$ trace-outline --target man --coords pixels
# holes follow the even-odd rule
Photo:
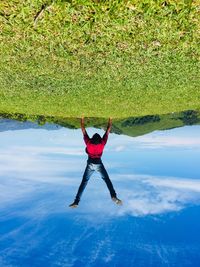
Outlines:
[[[107,129],[103,137],[103,138],[97,133],[94,134],[92,138],[89,138],[84,125],[84,118],[81,118],[81,127],[83,134],[84,139],[86,146],[86,152],[88,155],[87,165],[83,176],[82,181],[79,187],[77,194],[73,203],[69,205],[69,207],[74,208],[78,207],[79,202],[82,194],[92,174],[96,171],[100,173],[101,177],[105,182],[107,186],[111,196],[112,200],[117,204],[121,205],[122,201],[121,200],[117,198],[116,193],[113,187],[112,183],[102,162],[101,158],[103,151],[104,147],[106,144],[111,128],[112,122],[110,117],[109,119]]]

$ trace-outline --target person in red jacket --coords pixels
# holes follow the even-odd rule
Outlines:
[[[101,157],[103,153],[103,150],[105,146],[108,139],[108,136],[110,132],[112,124],[112,121],[110,117],[109,119],[107,129],[105,133],[102,138],[98,133],[95,133],[90,139],[86,131],[84,124],[84,118],[82,118],[81,121],[81,127],[83,134],[84,139],[86,146],[86,152],[88,155],[87,165],[80,185],[74,201],[73,203],[69,205],[69,207],[74,208],[78,207],[79,202],[82,194],[91,176],[94,172],[95,171],[99,172],[102,178],[105,182],[107,186],[111,196],[112,200],[117,204],[122,204],[121,200],[117,198],[116,193],[113,187],[111,180],[110,180],[107,172],[102,162]]]

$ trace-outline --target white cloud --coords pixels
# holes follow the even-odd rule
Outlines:
[[[131,150],[136,148],[155,149],[172,147],[175,148],[185,148],[200,149],[200,145],[199,128],[198,126],[191,126],[189,127],[185,127],[173,129],[162,131],[155,131],[145,135],[136,137],[132,137],[121,135],[115,135],[113,134],[109,141],[108,149],[115,151],[116,148],[121,147],[125,150]]]
[[[122,208],[119,212],[120,215],[126,214],[130,214],[134,216],[142,216],[152,214],[159,214],[167,212],[177,211],[182,209],[189,205],[195,205],[200,203],[200,182],[199,180],[168,177],[155,177],[139,175],[129,175],[125,177],[130,181],[132,181],[132,185],[127,189],[122,189],[121,192],[122,198],[126,199],[126,200]],[[123,175],[123,179],[125,178]],[[132,187],[132,191],[130,189]]]
[[[121,152],[121,151],[125,150],[125,146],[121,145],[120,146],[116,146],[115,151],[117,152]]]
[[[197,137],[193,138],[169,136],[158,136],[148,135],[146,136],[145,136],[138,138],[138,140],[141,144],[142,145],[151,148],[170,147],[193,147],[200,146],[200,138]]]
[[[128,215],[135,216],[142,216],[164,214],[162,213],[179,211],[189,206],[200,205],[200,180],[166,177],[158,177],[139,175],[117,175],[116,179],[112,179],[119,198],[123,201],[123,206],[118,206],[111,201],[106,187],[101,179],[92,178],[87,187],[79,207],[76,212],[81,215],[86,219],[94,221],[94,217],[99,222],[112,217]],[[52,184],[48,178],[45,182],[44,177],[39,177],[37,184],[37,180],[9,179],[1,179],[0,194],[0,201],[2,206],[6,203],[14,203],[17,201],[30,201],[33,196],[40,195],[40,201],[34,203],[28,211],[19,211],[26,216],[31,216],[37,214],[44,216],[48,214],[62,212],[72,212],[67,205],[71,203],[66,203],[66,196],[70,193],[68,201],[72,201],[81,180],[77,174],[77,178],[67,176],[64,180],[60,177],[52,177]],[[43,194],[45,194],[46,198],[42,198]],[[43,184],[47,182],[47,185]]]
[[[22,173],[29,172],[38,172],[43,170],[49,172],[48,170],[54,171],[69,170],[73,171],[80,161],[81,161],[83,153],[80,149],[76,149],[71,148],[67,149],[60,147],[14,147],[5,149],[1,149],[0,160],[1,173],[6,172],[21,171]],[[71,157],[75,156],[76,158]]]

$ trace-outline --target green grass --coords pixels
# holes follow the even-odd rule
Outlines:
[[[183,0],[177,1],[143,0],[139,1],[77,1],[55,1],[29,0],[25,1],[15,0],[8,1],[4,0],[0,2],[0,53],[1,57],[0,66],[0,112],[67,117],[79,117],[83,114],[89,117],[109,117],[120,118],[132,116],[140,116],[150,114],[160,114],[200,108],[199,46],[200,2]],[[43,5],[44,11],[40,13]]]

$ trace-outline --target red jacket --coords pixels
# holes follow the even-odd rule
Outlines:
[[[84,139],[86,146],[86,152],[89,156],[90,158],[95,159],[100,159],[103,153],[103,150],[108,138],[108,133],[107,130],[103,137],[101,143],[97,144],[93,144],[92,145],[91,140],[86,132],[85,136],[84,134]]]

